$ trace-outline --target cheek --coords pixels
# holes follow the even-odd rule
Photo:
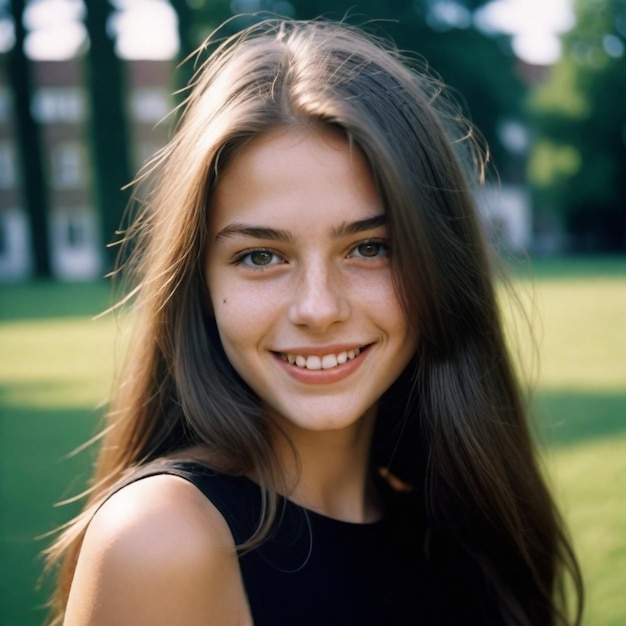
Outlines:
[[[409,323],[405,316],[404,311],[395,289],[391,280],[391,276],[386,276],[375,285],[365,284],[361,292],[358,296],[358,301],[364,305],[376,322],[381,326],[395,333],[406,335],[411,335]]]
[[[247,340],[245,333],[246,327],[242,322],[229,313],[229,308],[228,303],[223,304],[220,302],[215,311],[215,319],[220,340],[222,347],[227,358],[231,365],[241,374],[241,365],[244,357]]]
[[[244,337],[246,333],[246,317],[242,316],[239,307],[236,306],[236,298],[228,297],[221,297],[218,299],[213,299],[213,310],[216,323],[221,340],[225,347],[228,344],[237,343],[238,338]]]
[[[245,289],[240,285],[234,284],[230,281],[225,282],[231,282],[231,287],[218,283],[213,290],[210,290],[214,317],[223,347],[231,363],[236,359],[237,354],[258,344],[264,335],[271,314],[271,310],[268,304],[263,304],[264,300],[256,289]]]

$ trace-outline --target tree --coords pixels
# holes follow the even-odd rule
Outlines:
[[[130,182],[131,174],[128,126],[125,101],[126,85],[122,63],[115,53],[114,42],[107,28],[109,18],[113,11],[111,4],[104,0],[99,0],[85,3],[86,13],[85,23],[91,44],[86,59],[86,76],[91,112],[89,124],[95,194],[95,203],[101,219],[102,236],[107,244],[114,240],[115,233],[120,227],[124,211],[129,201],[129,193],[121,189]],[[115,248],[108,247],[106,260],[107,270],[113,266],[117,252]]]
[[[559,221],[572,236],[577,250],[626,251],[626,59],[625,55],[626,23],[626,0],[580,0],[576,6],[577,25],[563,38],[564,54],[551,73],[546,83],[537,90],[531,102],[536,137],[529,168],[529,173],[539,210]]]
[[[508,157],[498,135],[498,127],[503,117],[519,117],[524,94],[524,85],[515,71],[516,61],[507,36],[487,36],[474,27],[473,14],[487,0],[460,0],[453,2],[446,0],[368,0],[355,4],[349,1],[325,0],[292,0],[298,17],[313,18],[320,14],[341,19],[345,14],[349,22],[364,23],[369,18],[376,18],[368,28],[375,33],[389,38],[401,49],[416,53],[426,61],[429,67],[453,90],[452,95],[483,135],[495,156],[496,163],[501,165]]]
[[[179,57],[181,64],[175,76],[175,83],[178,91],[182,90],[181,95],[183,100],[185,96],[184,90],[192,78],[195,66],[193,61],[195,53],[205,38],[215,29],[232,16],[230,2],[223,0],[169,0],[178,17]]]
[[[48,278],[51,274],[49,231],[48,187],[42,153],[41,133],[38,123],[34,120],[31,112],[32,92],[32,69],[31,64],[25,53],[24,44],[26,33],[23,22],[25,0],[12,0],[10,8],[15,30],[15,43],[8,55],[8,71],[14,99],[14,118],[16,122],[16,131],[22,181],[22,191],[30,221],[30,229],[34,262],[34,272],[37,277]]]
[[[357,3],[351,0],[293,0],[289,2],[269,0],[236,0],[229,2],[222,0],[194,0],[193,4],[188,0],[170,0],[179,15],[180,34],[185,52],[200,44],[203,38],[225,19],[231,16],[231,9],[238,13],[260,12],[257,17],[280,14],[299,19],[310,19],[322,16],[364,26],[370,32],[394,41],[398,48],[420,54],[454,91],[465,112],[480,130],[495,155],[496,163],[504,163],[509,157],[501,143],[498,131],[499,123],[506,117],[519,118],[522,114],[521,106],[525,95],[525,88],[515,69],[516,60],[511,49],[509,38],[504,36],[486,36],[473,26],[473,13],[488,0],[362,0]],[[249,16],[234,19],[222,33],[227,34],[249,24],[254,19]]]

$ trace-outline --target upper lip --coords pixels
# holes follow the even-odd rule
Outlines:
[[[351,343],[349,344],[338,344],[323,346],[293,347],[275,350],[276,353],[285,354],[313,356],[322,356],[330,354],[338,354],[342,352],[346,352],[358,349],[362,350],[371,344],[357,343]]]

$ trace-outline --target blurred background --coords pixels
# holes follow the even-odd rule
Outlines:
[[[112,268],[116,251],[106,245],[114,239],[131,192],[124,188],[144,161],[168,140],[177,117],[168,114],[182,99],[177,93],[191,76],[193,63],[180,63],[225,19],[244,13],[228,23],[226,35],[269,13],[299,18],[344,18],[417,54],[452,88],[452,94],[489,144],[492,162],[486,184],[475,193],[491,241],[505,253],[516,286],[533,324],[540,362],[532,388],[539,440],[550,476],[581,555],[589,596],[585,625],[626,625],[626,71],[626,0],[182,0],[0,0],[0,532],[0,626],[41,624],[49,582],[40,582],[42,535],[72,517],[77,503],[53,506],[83,490],[94,452],[93,446],[75,454],[69,453],[96,433],[119,350],[118,323],[113,317],[91,319],[113,302],[109,284],[101,278]]]

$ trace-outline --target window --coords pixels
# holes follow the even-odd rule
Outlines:
[[[131,98],[131,108],[133,116],[137,121],[148,123],[156,123],[165,117],[169,111],[169,99],[166,91],[162,89],[152,88],[141,88],[134,91]]]
[[[69,214],[68,217],[66,227],[66,236],[65,243],[68,248],[82,248],[86,246],[90,243],[89,238],[88,225],[84,217],[79,214]]]
[[[64,207],[59,209],[54,212],[52,228],[53,230],[53,239],[58,247],[66,252],[70,252],[85,248],[89,248],[93,243],[94,237],[94,216],[88,211],[79,207],[74,207],[68,208]]]
[[[32,112],[35,119],[40,123],[61,122],[70,123],[82,121],[85,116],[85,103],[84,94],[82,90],[76,87],[46,87],[36,91],[32,104]]]
[[[73,142],[64,142],[56,145],[52,151],[52,182],[54,187],[58,189],[73,189],[85,186],[84,150],[80,144]]]
[[[69,279],[83,279],[94,278],[100,274],[102,267],[100,255],[100,243],[98,235],[97,215],[85,207],[75,206],[58,207],[52,212],[51,221],[51,229],[53,246],[52,253],[52,263],[54,274],[60,278]]]

